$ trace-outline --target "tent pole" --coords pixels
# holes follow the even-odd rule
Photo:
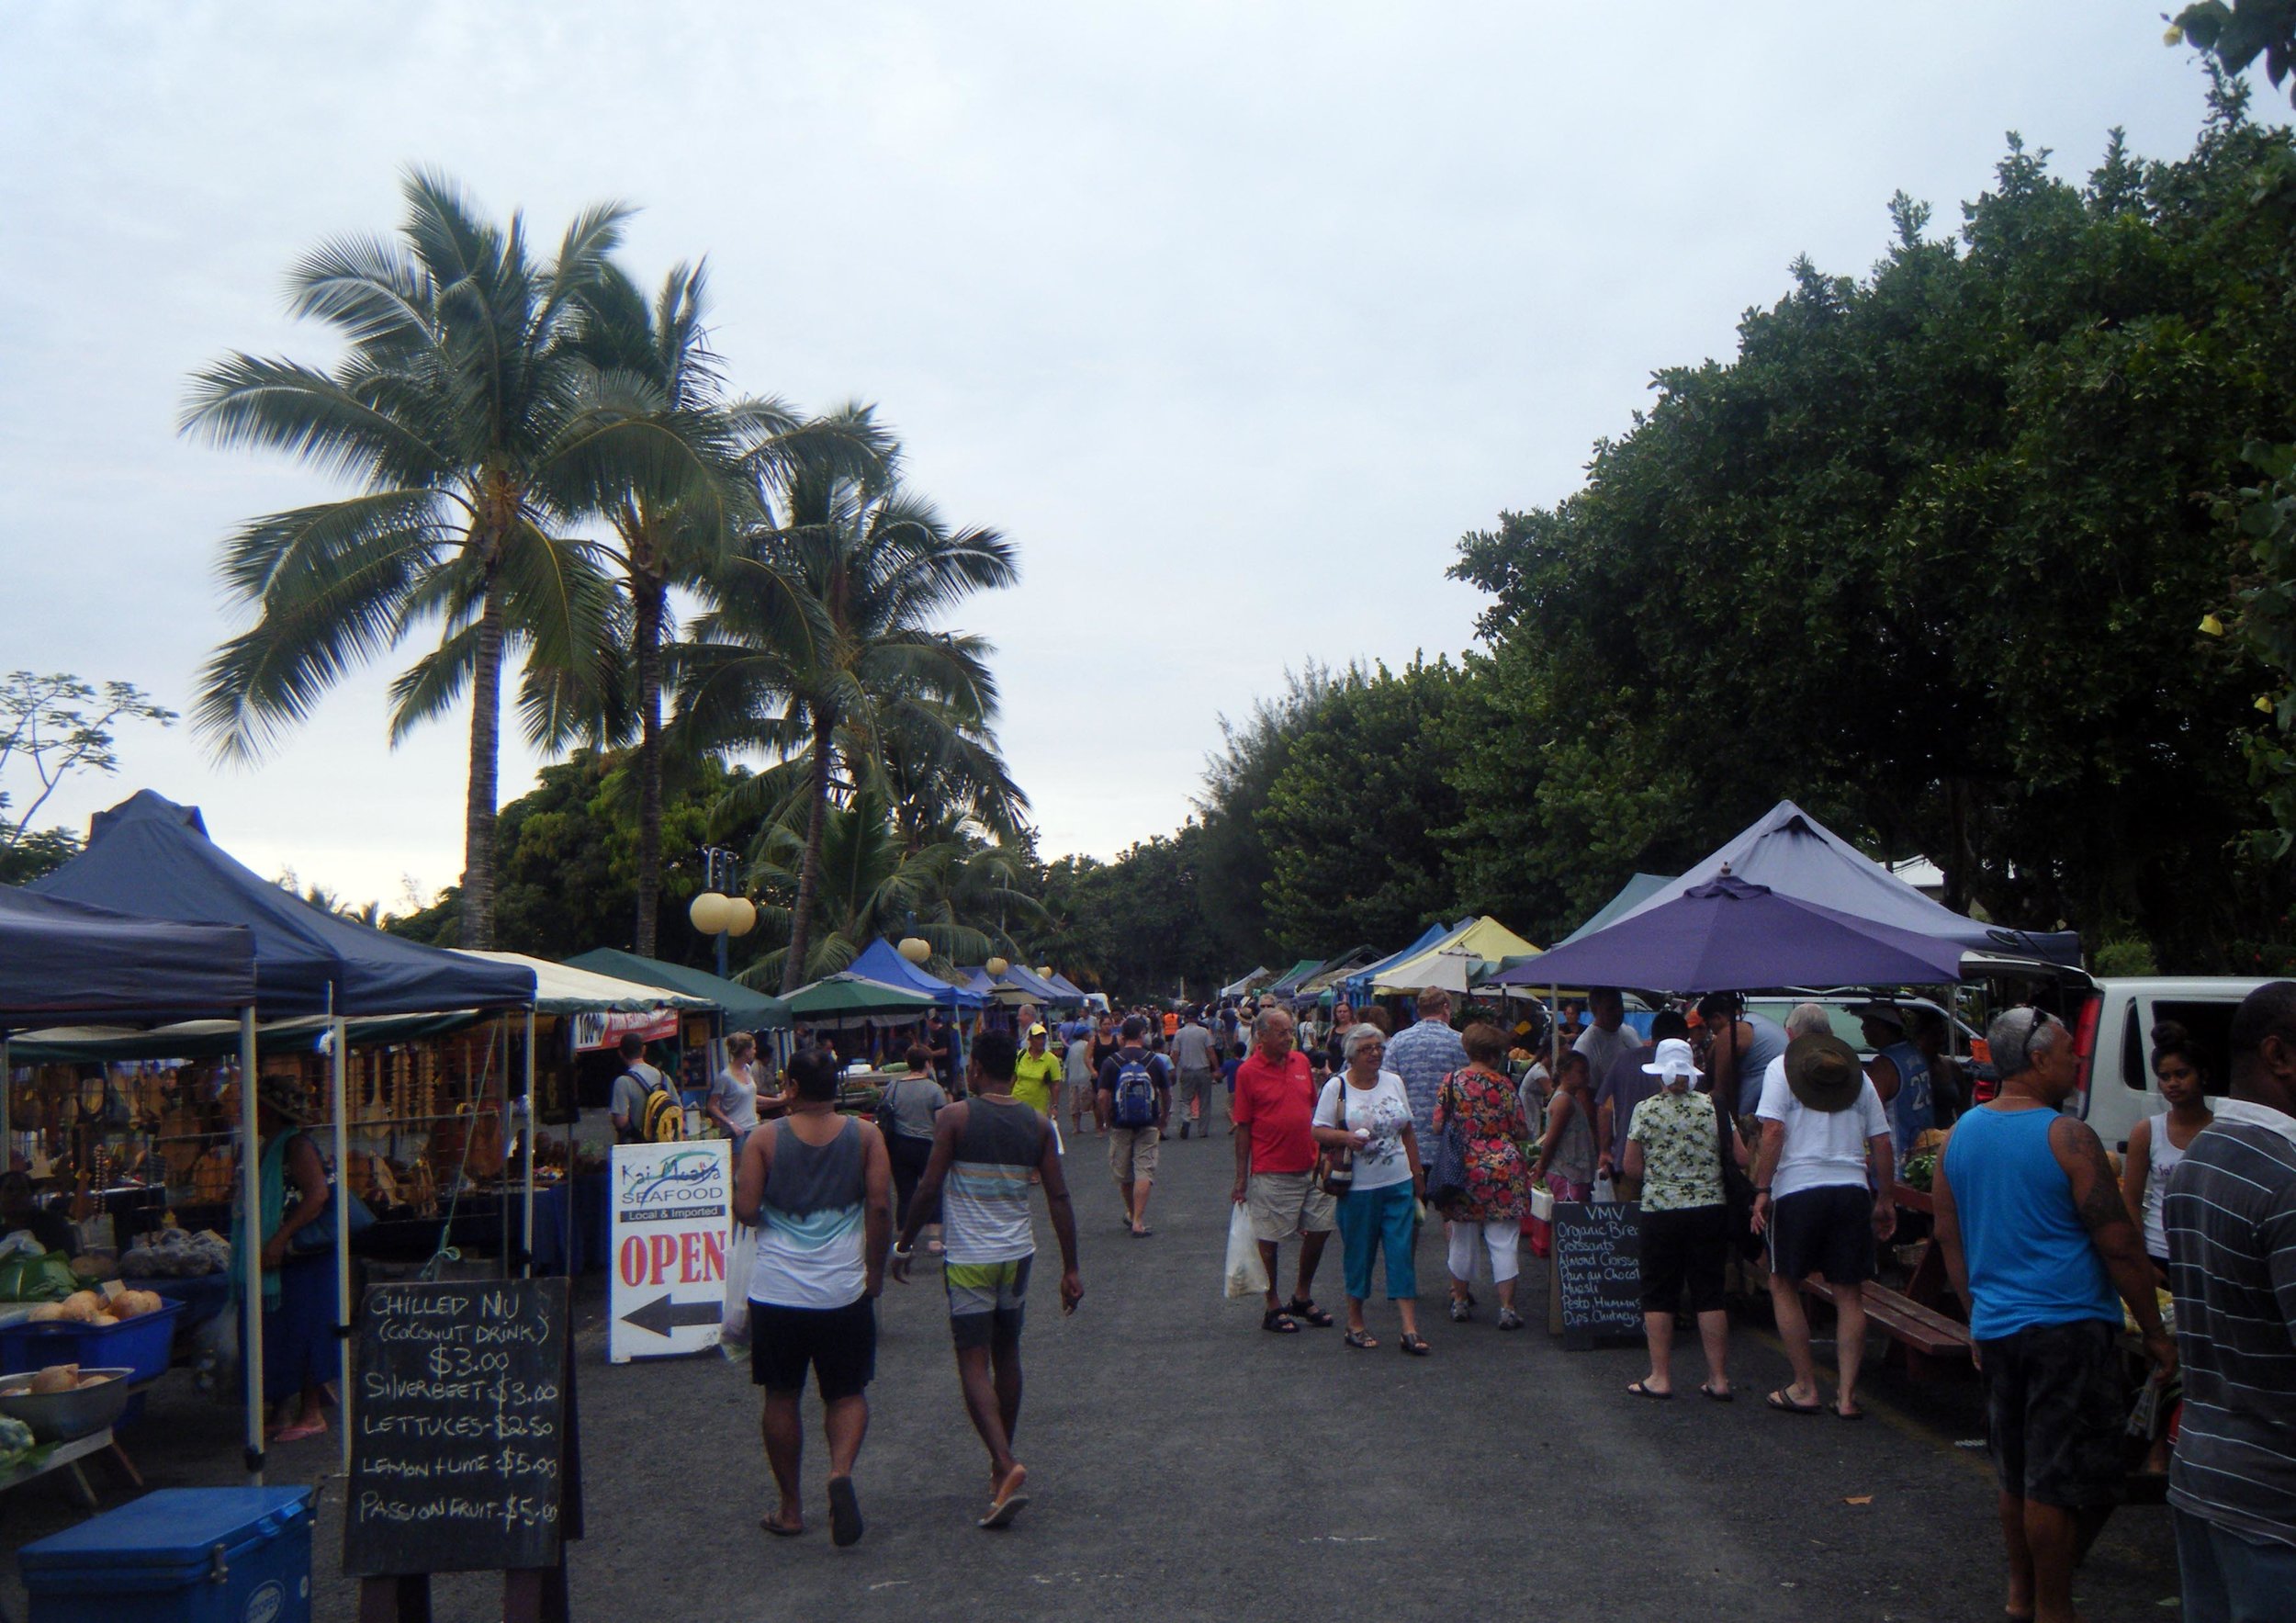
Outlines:
[[[338,1416],[345,1477],[351,1470],[353,1382],[352,1379],[350,1219],[347,1198],[352,1187],[348,1170],[347,1111],[347,1021],[338,1014],[331,1024],[331,1094],[333,1115],[332,1145],[337,1197],[333,1203],[337,1269]]]
[[[264,1471],[262,1223],[258,1159],[257,1050],[254,1009],[251,1004],[241,1010],[240,1049],[241,1139],[239,1169],[244,1256],[232,1258],[240,1271],[242,1294],[242,1374],[245,1386],[245,1464],[254,1485],[262,1485]]]
[[[535,1169],[535,1095],[536,1073],[535,1035],[535,1011],[531,1004],[525,1014],[524,1055],[524,1093],[520,1114],[524,1159],[523,1245],[524,1257],[523,1277],[533,1279]],[[569,1184],[567,1199],[572,1200]]]
[[[1559,987],[1550,986],[1548,1011],[1549,1015],[1550,1045],[1549,1083],[1550,1089],[1559,1081],[1560,1047],[1559,1043]]]
[[[6,1028],[0,1028],[0,1173],[13,1167],[11,1100],[12,1084],[12,1069],[9,1058],[9,1036]]]

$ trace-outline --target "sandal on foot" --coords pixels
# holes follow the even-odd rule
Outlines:
[[[1456,1324],[1464,1324],[1471,1321],[1472,1310],[1466,1299],[1453,1298],[1449,1304],[1448,1311],[1451,1321]]]
[[[1336,1320],[1329,1311],[1321,1309],[1312,1301],[1294,1298],[1283,1311],[1304,1324],[1312,1327],[1332,1327]]]
[[[1814,1415],[1823,1414],[1828,1407],[1821,1403],[1801,1403],[1793,1400],[1786,1390],[1781,1389],[1770,1392],[1765,1400],[1766,1406],[1777,1412],[1803,1415]]]
[[[1496,1327],[1502,1331],[1514,1331],[1523,1327],[1525,1320],[1511,1308],[1503,1309],[1496,1322]]]
[[[835,1477],[828,1480],[827,1488],[833,1546],[846,1548],[859,1541],[863,1533],[863,1522],[850,1477]]]
[[[1730,1403],[1734,1401],[1735,1391],[1717,1391],[1709,1383],[1701,1383],[1698,1388],[1702,1394],[1717,1403]]]
[[[782,1523],[772,1514],[760,1518],[759,1525],[762,1531],[777,1537],[791,1538],[802,1535],[805,1530],[802,1524],[792,1526]]]
[[[1408,1356],[1425,1357],[1431,1352],[1430,1344],[1422,1336],[1414,1333],[1405,1333],[1399,1343],[1400,1350]]]
[[[1865,1417],[1865,1413],[1862,1407],[1853,1407],[1847,1410],[1835,1409],[1835,1413],[1840,1419],[1846,1421],[1863,1421]]]
[[[1625,1390],[1632,1395],[1657,1401],[1670,1401],[1676,1395],[1670,1390],[1664,1391],[1649,1388],[1645,1381],[1638,1381],[1629,1384]]]
[[[1376,1336],[1367,1331],[1352,1330],[1346,1332],[1345,1338],[1346,1345],[1352,1348],[1367,1350],[1376,1348],[1379,1344]]]
[[[983,1529],[998,1530],[1008,1527],[1020,1510],[1030,1503],[1030,1496],[1025,1491],[1026,1469],[1017,1463],[1004,1480],[996,1485],[996,1492],[987,1513],[976,1525]]]
[[[1267,1332],[1284,1335],[1298,1334],[1300,1328],[1298,1323],[1281,1309],[1275,1309],[1266,1311],[1263,1318],[1263,1329]]]

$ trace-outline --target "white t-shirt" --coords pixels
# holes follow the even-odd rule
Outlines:
[[[1795,1097],[1786,1079],[1784,1059],[1773,1059],[1764,1072],[1757,1117],[1783,1123],[1784,1143],[1770,1185],[1773,1202],[1804,1190],[1832,1186],[1869,1187],[1868,1140],[1891,1133],[1886,1112],[1870,1079],[1862,1079],[1861,1093],[1853,1107],[1834,1112],[1810,1110]]]
[[[1320,1126],[1369,1130],[1370,1143],[1354,1151],[1354,1191],[1383,1188],[1411,1180],[1411,1167],[1401,1136],[1412,1123],[1409,1099],[1400,1074],[1382,1069],[1373,1088],[1355,1089],[1343,1076],[1335,1076],[1323,1085],[1313,1120]],[[1346,1100],[1345,1121],[1341,1121],[1338,1099],[1344,1091]]]
[[[738,1133],[753,1130],[760,1122],[756,1103],[758,1087],[751,1068],[746,1065],[737,1068],[730,1065],[715,1077],[707,1097],[710,1102],[716,1104],[729,1120],[733,1131]]]

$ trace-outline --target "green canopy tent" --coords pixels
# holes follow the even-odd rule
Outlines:
[[[830,1027],[901,1025],[925,1020],[939,1004],[933,997],[840,971],[798,988],[784,1000],[791,1017],[815,1026]]]
[[[785,1029],[792,1023],[789,1009],[783,1000],[709,973],[602,946],[566,961],[570,967],[700,997],[722,1009],[731,1027],[754,1031]]]

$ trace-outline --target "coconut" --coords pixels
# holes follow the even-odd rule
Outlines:
[[[59,1302],[42,1302],[33,1307],[27,1322],[39,1323],[61,1322],[66,1320],[67,1316],[62,1304]]]
[[[73,1293],[62,1302],[66,1319],[84,1323],[104,1309],[104,1298],[96,1292],[84,1290]]]
[[[93,1327],[104,1327],[115,1325],[120,1321],[108,1312],[98,1312],[88,1318],[85,1322]]]
[[[84,1390],[87,1388],[102,1384],[114,1379],[109,1373],[94,1373],[83,1376],[77,1381],[77,1387]]]
[[[46,1394],[68,1392],[75,1389],[78,1383],[80,1365],[71,1364],[46,1367],[34,1375],[28,1390],[35,1394]]]

